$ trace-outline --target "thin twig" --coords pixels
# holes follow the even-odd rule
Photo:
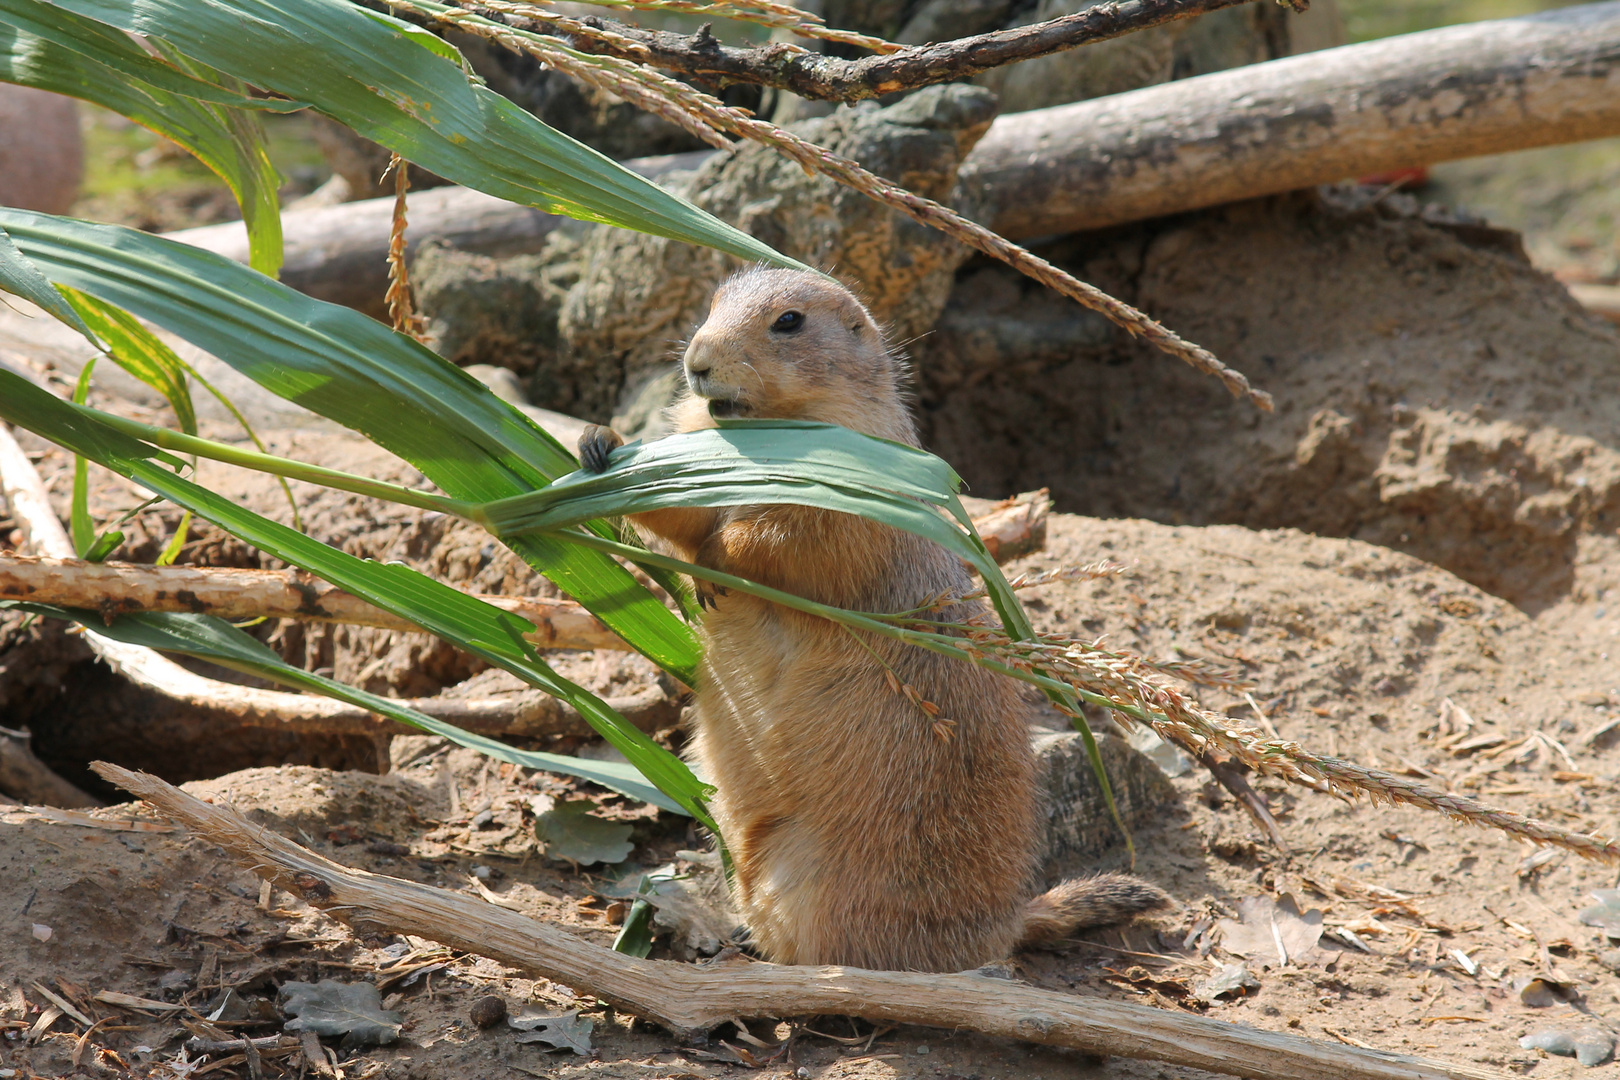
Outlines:
[[[568,18],[542,5],[515,0],[468,0],[460,5],[468,10],[523,18],[517,26],[541,33],[566,35],[581,52],[647,64],[714,85],[751,84],[785,90],[807,99],[852,102],[941,83],[966,79],[995,68],[1072,49],[1244,3],[1250,0],[1122,0],[1097,4],[1079,12],[1043,22],[952,40],[908,47],[803,21],[751,19],[721,5],[694,5],[710,13],[785,29],[805,37],[825,39],[868,49],[879,54],[857,59],[839,58],[781,42],[755,47],[728,47],[703,30],[691,35],[647,30],[600,18]],[[601,6],[676,9],[669,0],[656,3],[588,0]]]
[[[609,92],[675,124],[722,150],[730,147],[727,134],[761,143],[801,165],[808,173],[820,173],[1002,262],[1102,315],[1120,327],[1200,371],[1218,378],[1234,396],[1246,398],[1266,412],[1275,408],[1270,394],[1252,387],[1246,377],[1222,363],[1206,349],[1185,340],[1135,308],[1086,283],[952,209],[875,175],[857,163],[756,117],[745,110],[729,107],[710,95],[632,61],[590,55],[546,35],[514,29],[505,23],[430,0],[387,0],[393,9],[414,12],[535,57],[554,69]]]
[[[226,851],[244,866],[356,928],[419,935],[526,970],[688,1037],[735,1018],[851,1015],[882,1023],[911,1023],[1081,1049],[1091,1053],[1160,1061],[1258,1080],[1500,1080],[1501,1075],[1471,1065],[1434,1062],[1402,1055],[1344,1047],[1193,1015],[1089,996],[1069,995],[971,974],[886,972],[737,962],[712,968],[635,958],[583,940],[565,931],[463,894],[344,867],[252,823],[225,806],[207,804],[149,775],[98,762],[92,768]]]
[[[1267,834],[1273,846],[1284,856],[1289,855],[1291,850],[1264,797],[1254,790],[1241,770],[1229,760],[1220,760],[1216,755],[1206,752],[1197,756],[1198,760],[1211,774],[1245,809],[1258,826]]]

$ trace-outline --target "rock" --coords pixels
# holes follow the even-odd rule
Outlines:
[[[327,194],[331,199],[340,189],[343,199],[334,201],[353,201],[394,195],[393,176],[383,177],[393,156],[388,149],[360,135],[347,126],[310,110],[310,134],[334,175],[342,179],[344,186]],[[411,189],[417,190],[446,185],[448,181],[412,163],[408,168]]]
[[[748,144],[710,159],[677,189],[702,207],[797,259],[827,269],[854,285],[897,344],[928,331],[938,316],[966,250],[944,236],[819,175],[812,177],[768,148]],[[659,411],[646,397],[647,384],[665,373],[679,341],[701,320],[712,288],[741,262],[715,251],[621,230],[597,228],[585,242],[580,280],[569,292],[558,327],[562,346],[556,365],[538,370],[533,396],[536,403],[599,421],[611,416],[627,437],[642,432]],[[989,125],[994,101],[984,89],[959,85],[928,88],[884,110],[870,104],[795,125],[795,132],[923,195],[943,199],[951,190],[960,160]]]
[[[66,213],[77,199],[83,175],[83,145],[77,104],[73,99],[20,85],[0,83],[0,205],[58,214]]]
[[[1518,1042],[1521,1047],[1527,1049],[1538,1049],[1554,1055],[1576,1058],[1581,1065],[1591,1068],[1611,1060],[1615,1044],[1613,1036],[1601,1028],[1593,1025],[1574,1030],[1542,1029],[1522,1037]]]
[[[427,320],[427,343],[437,352],[461,366],[486,365],[508,369],[523,377],[553,361],[557,350],[557,319],[567,292],[577,279],[578,229],[563,228],[549,235],[541,252],[501,258],[466,252],[438,244],[425,245],[412,259],[410,269],[413,291],[418,307]]]
[[[527,55],[515,53],[483,38],[452,31],[446,35],[490,88],[530,112],[551,127],[616,159],[679,153],[704,148],[705,144],[682,128],[599,89],[592,88],[545,67]],[[757,87],[737,86],[723,95],[727,103],[757,109],[761,95]],[[590,14],[588,7],[575,15]]]
[[[1111,815],[1096,780],[1082,737],[1075,731],[1040,734],[1033,740],[1046,796],[1047,825],[1042,870],[1049,880],[1096,868],[1096,859],[1125,841]],[[1122,821],[1133,831],[1163,816],[1165,808],[1178,799],[1173,786],[1159,767],[1115,735],[1099,734],[1095,736]]]

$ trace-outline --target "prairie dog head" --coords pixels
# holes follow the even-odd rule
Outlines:
[[[754,268],[731,276],[716,289],[707,318],[691,339],[684,355],[684,372],[691,395],[706,402],[709,415],[718,418],[800,419],[825,422],[900,441],[915,442],[913,427],[899,389],[900,364],[889,354],[877,324],[856,297],[833,280],[811,272]]]

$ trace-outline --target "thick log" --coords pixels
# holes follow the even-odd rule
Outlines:
[[[963,163],[959,176],[961,196],[981,220],[1011,239],[1027,239],[1113,225],[1380,172],[1466,157],[1620,135],[1620,0],[1529,16],[1464,25],[1291,57],[1089,101],[1000,117]],[[380,199],[284,215],[288,257],[282,280],[316,297],[381,313],[392,199]],[[442,187],[411,196],[411,245],[440,240],[469,251],[497,254],[536,250],[561,219],[464,189]],[[246,261],[244,228],[233,223],[173,233],[172,237]],[[626,162],[643,176],[696,166],[706,152]]]
[[[1607,2],[1517,18],[1456,26],[1277,60],[1112,96],[998,119],[962,166],[961,185],[974,205],[986,207],[990,226],[1017,239],[1098,228],[1375,173],[1467,157],[1620,135],[1620,2]]]
[[[285,261],[280,280],[306,294],[382,317],[386,314],[387,256],[394,202],[392,196],[283,214]],[[448,186],[412,193],[409,198],[408,256],[424,243],[441,242],[461,250],[490,255],[506,255],[537,251],[563,218],[462,187]],[[239,221],[172,232],[170,237],[246,263],[249,255],[245,227]],[[696,167],[711,151],[644,158],[624,163],[643,176],[654,178],[668,172]]]

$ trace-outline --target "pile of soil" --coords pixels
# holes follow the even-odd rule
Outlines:
[[[915,347],[924,439],[982,495],[1049,485],[1059,509],[1107,517],[1144,517],[1172,523],[1233,523],[1358,538],[1430,561],[1534,614],[1603,594],[1620,518],[1620,367],[1620,330],[1580,308],[1561,285],[1525,260],[1517,236],[1399,195],[1372,202],[1366,188],[1261,200],[1057,242],[1042,254],[1199,342],[1276,396],[1277,412],[1268,416],[1228,397],[1221,387],[1000,266],[965,267],[936,333]]]

